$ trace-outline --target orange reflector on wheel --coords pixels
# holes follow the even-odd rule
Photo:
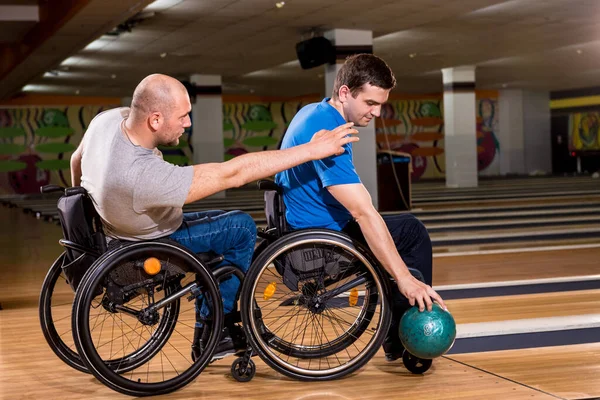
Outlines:
[[[351,307],[356,305],[358,301],[359,292],[358,291],[356,288],[352,288],[350,292],[349,298],[348,302]]]
[[[265,300],[269,300],[274,294],[276,290],[276,282],[272,282],[268,284],[263,293],[263,299]]]
[[[161,264],[159,260],[156,258],[152,257],[145,259],[143,267],[145,272],[150,275],[155,275],[160,272],[161,268]]]

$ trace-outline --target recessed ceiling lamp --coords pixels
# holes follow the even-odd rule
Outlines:
[[[410,53],[409,56],[411,58],[415,58],[417,55],[417,53]]]
[[[111,79],[116,79],[117,75],[115,74],[111,74]]]
[[[165,58],[167,55],[167,53],[165,52],[161,53],[160,56],[161,58]]]
[[[580,49],[577,49],[576,52],[576,53],[580,55],[584,52]]]
[[[283,7],[284,7],[285,3],[286,2],[283,1],[275,3],[275,6],[280,9]]]

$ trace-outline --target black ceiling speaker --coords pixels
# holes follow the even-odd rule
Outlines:
[[[303,70],[304,69],[309,69],[328,63],[335,63],[335,48],[329,40],[324,37],[315,37],[296,44],[296,50],[298,59]]]

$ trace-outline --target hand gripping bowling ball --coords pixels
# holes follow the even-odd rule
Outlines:
[[[432,359],[440,356],[446,353],[453,345],[456,335],[456,325],[454,319],[451,314],[443,309],[435,302],[431,311],[427,311],[419,312],[418,306],[413,307],[404,313],[399,324],[399,334],[401,341],[408,352],[417,357],[423,359]]]

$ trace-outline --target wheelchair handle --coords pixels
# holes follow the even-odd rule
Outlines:
[[[85,188],[78,186],[74,186],[76,187],[70,187],[65,189],[65,196],[69,196],[77,194],[87,194],[87,192]]]
[[[62,191],[66,188],[56,185],[45,185],[40,187],[40,193],[45,194]]]
[[[40,187],[40,193],[45,194],[64,191],[64,196],[70,196],[76,194],[88,194],[85,188],[78,186],[70,187],[66,188],[58,185],[45,185]]]
[[[273,181],[271,180],[262,179],[257,181],[257,185],[259,190],[266,191],[272,190],[275,191],[280,194],[283,194],[283,189]]]

